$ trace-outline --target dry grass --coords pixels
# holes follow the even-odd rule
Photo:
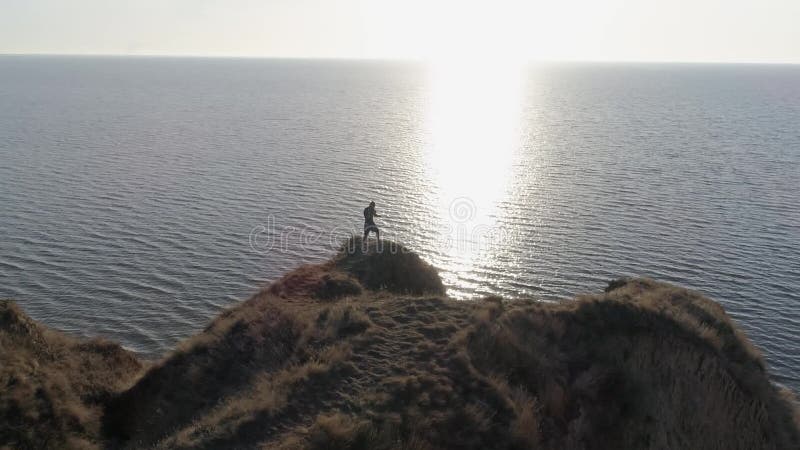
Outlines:
[[[363,285],[372,290],[385,289],[395,293],[420,295],[425,294],[445,294],[445,289],[436,269],[421,259],[417,254],[412,252],[400,244],[385,240],[381,241],[365,241],[359,237],[354,237],[343,244],[335,260],[335,266],[351,274],[360,281]]]
[[[1,377],[0,414],[7,418],[0,426],[0,444],[20,448],[171,448],[362,449],[645,449],[678,448],[707,449],[800,449],[797,412],[790,392],[777,390],[769,381],[762,358],[717,304],[693,292],[648,280],[616,281],[607,292],[555,305],[490,298],[475,302],[457,302],[440,295],[429,265],[406,254],[369,250],[339,256],[330,264],[301,267],[236,307],[220,314],[202,333],[186,341],[132,384],[140,366],[111,343],[72,341],[39,327],[7,302],[0,309]]]
[[[95,448],[99,447],[100,421],[104,404],[109,398],[130,386],[142,368],[142,364],[131,354],[115,344],[101,340],[79,341],[39,325],[26,316],[12,301],[0,301],[0,384],[2,391],[0,398],[0,445],[15,449],[74,448]]]
[[[305,265],[289,273],[271,285],[268,289],[268,293],[284,298],[295,297],[299,295],[308,295],[325,300],[333,300],[344,297],[361,295],[363,289],[357,281],[343,273],[332,269],[330,264],[323,265]]]
[[[203,416],[228,397],[248,388],[258,374],[279,369],[292,358],[304,325],[295,320],[294,316],[271,305],[247,304],[243,311],[219,318],[203,333],[182,346],[179,350],[154,367],[132,388],[111,402],[106,415],[106,433],[141,446],[151,445],[170,433]]]
[[[315,329],[319,338],[327,340],[333,340],[343,338],[355,334],[362,333],[371,326],[371,322],[367,314],[362,311],[357,305],[347,302],[323,309],[319,314],[316,321],[317,325]]]
[[[799,445],[797,427],[792,422],[791,408],[768,381],[761,357],[734,326],[718,305],[695,293],[649,280],[632,280],[600,296],[587,296],[574,303],[559,306],[541,305],[513,308],[499,315],[485,312],[477,315],[478,322],[463,338],[468,357],[477,370],[532,393],[541,404],[539,421],[543,448],[670,448],[674,447],[716,449],[795,448]]]

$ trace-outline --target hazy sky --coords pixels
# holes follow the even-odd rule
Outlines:
[[[223,0],[0,0],[0,53],[132,54],[376,58],[443,58],[491,56],[518,59],[800,62],[800,0],[493,0]]]

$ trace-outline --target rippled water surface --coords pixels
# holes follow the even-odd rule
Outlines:
[[[776,380],[800,389],[800,66],[648,65],[557,65],[520,68],[474,63],[432,67],[399,63],[139,58],[0,57],[0,297],[16,298],[37,320],[80,335],[104,335],[153,357],[204,326],[216,312],[300,264],[328,259],[337,240],[361,228],[362,208],[375,199],[384,235],[407,243],[441,269],[452,296],[463,298],[490,293],[555,300],[602,289],[610,278],[626,275],[645,275],[694,288],[721,302],[765,353]]]

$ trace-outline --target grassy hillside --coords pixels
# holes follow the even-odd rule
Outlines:
[[[0,448],[19,449],[60,448],[96,448],[101,439],[101,422],[105,406],[112,397],[129,388],[143,371],[143,365],[133,355],[116,344],[101,340],[79,341],[35,323],[10,301],[0,301]]]
[[[300,267],[241,304],[220,314],[206,329],[145,370],[132,356],[110,343],[74,341],[31,322],[12,303],[5,302],[0,317],[0,386],[12,386],[0,392],[0,448],[166,448],[385,449],[505,448],[510,449],[800,449],[799,422],[789,394],[771,386],[758,353],[716,303],[690,291],[645,279],[615,281],[605,292],[555,304],[493,298],[467,302],[448,299],[435,269],[398,244],[366,248],[355,238],[330,263]]]

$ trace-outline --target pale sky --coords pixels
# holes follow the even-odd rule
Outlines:
[[[274,57],[399,58],[423,59],[497,57],[520,60],[699,61],[800,63],[800,0],[458,0],[0,0],[0,53],[179,55]]]

